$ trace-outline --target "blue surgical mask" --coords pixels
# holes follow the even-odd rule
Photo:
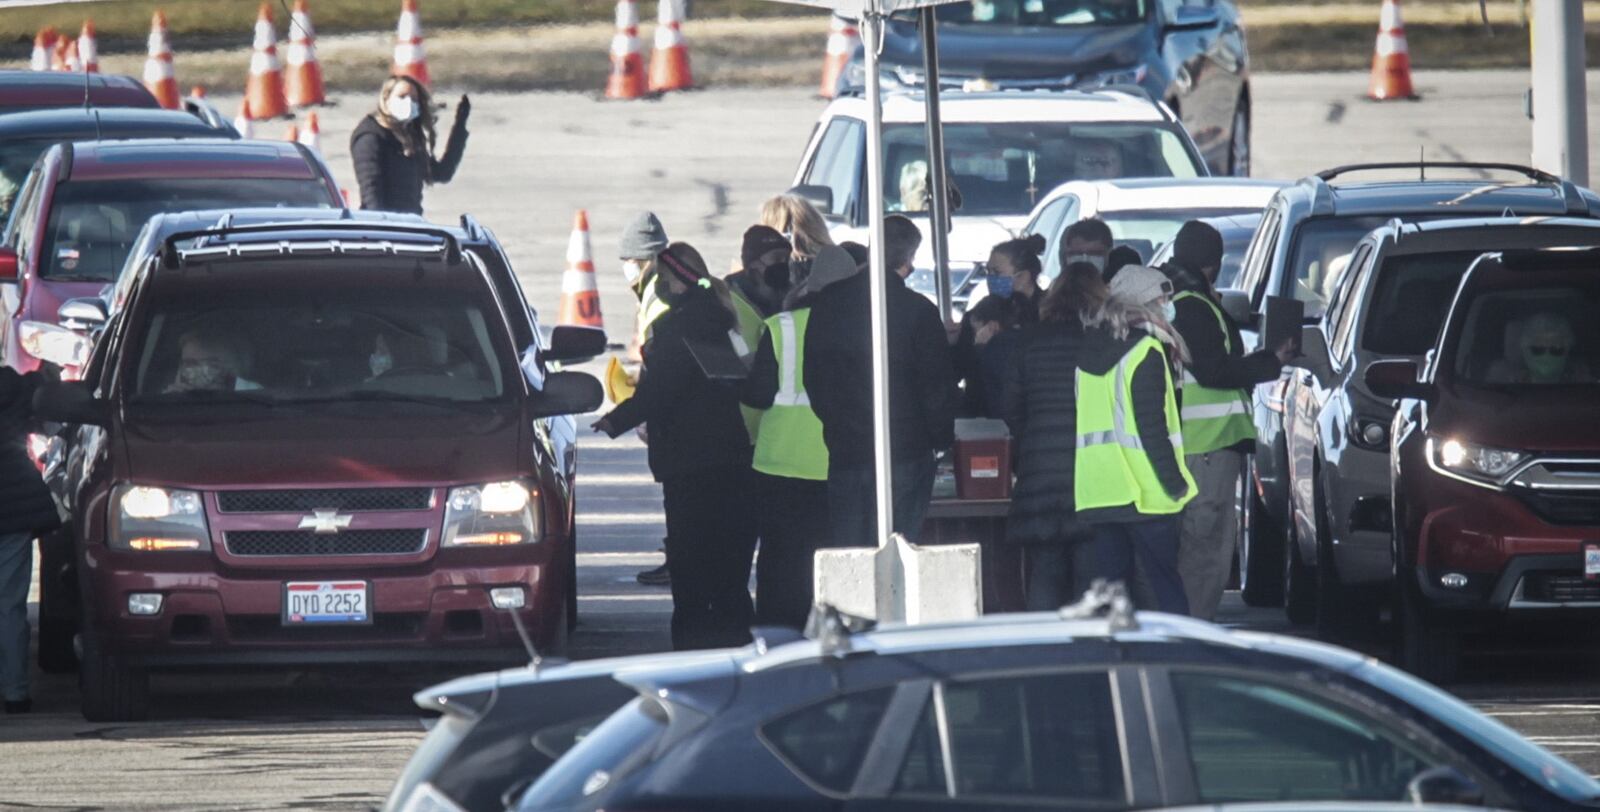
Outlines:
[[[1014,291],[1014,278],[1010,276],[1000,275],[994,275],[989,278],[988,283],[988,289],[990,294],[1005,298],[1010,298]]]

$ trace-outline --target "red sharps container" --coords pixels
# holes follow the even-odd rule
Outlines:
[[[994,419],[957,419],[955,425],[955,447],[954,452],[957,494],[959,499],[1004,499],[1010,497],[1012,486],[1012,468],[1009,430],[1003,421]]]

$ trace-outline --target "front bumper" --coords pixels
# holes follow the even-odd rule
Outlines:
[[[1329,469],[1325,481],[1332,522],[1333,555],[1341,581],[1348,585],[1389,583],[1393,577],[1392,520],[1389,505],[1390,468],[1388,454],[1348,446],[1340,456],[1337,469]]]

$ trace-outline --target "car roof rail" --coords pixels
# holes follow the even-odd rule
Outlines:
[[[460,224],[468,239],[476,241],[483,241],[487,239],[485,230],[475,216],[464,212],[460,217]]]
[[[217,238],[233,235],[304,231],[325,231],[361,233],[377,232],[436,237],[444,243],[446,263],[453,266],[462,262],[462,252],[456,236],[448,230],[437,227],[375,222],[362,222],[341,219],[337,221],[294,221],[236,226],[221,221],[216,227],[177,232],[164,238],[161,252],[163,268],[175,269],[182,264],[182,254],[177,248],[177,243],[190,239]]]
[[[1520,174],[1537,183],[1554,185],[1563,182],[1560,178],[1547,172],[1525,165],[1502,162],[1482,162],[1456,161],[1440,162],[1419,160],[1413,161],[1375,162],[1342,165],[1320,171],[1315,176],[1326,181],[1355,172],[1395,169],[1417,169],[1421,180],[1426,180],[1426,170],[1430,168],[1491,170],[1498,170]]]
[[[830,604],[818,603],[813,606],[803,632],[805,638],[818,641],[823,656],[842,656],[852,651],[851,638],[854,634],[871,631],[876,628],[876,620],[847,613]]]
[[[1139,626],[1132,601],[1123,582],[1095,579],[1079,601],[1061,608],[1058,615],[1064,620],[1106,619],[1111,633],[1139,630]]]

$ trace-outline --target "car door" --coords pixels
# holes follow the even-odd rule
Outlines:
[[[801,184],[829,189],[831,196],[829,204],[822,212],[832,228],[860,226],[867,215],[861,199],[864,183],[865,127],[863,121],[845,116],[838,116],[829,121],[822,131],[807,167],[801,178]]]

